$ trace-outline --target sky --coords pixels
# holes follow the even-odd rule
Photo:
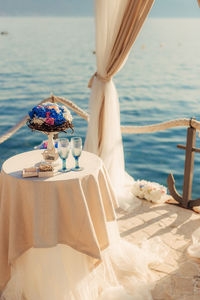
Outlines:
[[[0,0],[0,16],[92,16],[94,11],[94,0]],[[151,12],[150,17],[176,17],[189,18],[193,17],[200,18],[200,8],[198,7],[197,0],[155,0],[155,3]],[[106,0],[109,1],[116,1],[114,0]]]

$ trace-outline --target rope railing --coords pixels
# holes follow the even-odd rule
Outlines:
[[[200,122],[199,122],[194,119],[175,119],[177,120],[173,120],[161,123],[151,125],[141,126],[121,126],[121,129],[122,133],[130,134],[147,133],[151,133],[168,129],[176,127],[183,127],[183,126],[187,127],[191,126],[195,128],[199,131],[200,131]]]
[[[49,101],[54,102],[58,102],[63,104],[67,106],[73,111],[79,115],[81,117],[87,121],[89,121],[89,114],[82,109],[71,101],[62,97],[52,96],[50,98],[43,100],[43,102],[47,102]]]
[[[200,130],[200,122],[195,120],[196,119],[175,119],[177,120],[173,120],[161,123],[149,125],[141,126],[121,126],[121,132],[125,134],[134,134],[151,133],[177,127],[188,127],[190,126],[197,129],[199,132]],[[61,103],[67,106],[81,117],[87,121],[89,121],[89,114],[82,109],[71,101],[62,97],[52,96],[50,97],[45,99],[38,104],[38,105],[46,102],[52,102],[52,103],[56,102]],[[0,137],[0,144],[2,143],[8,139],[18,130],[23,126],[25,125],[28,117],[28,115],[26,115],[22,120],[10,129],[4,134]]]
[[[175,119],[177,120],[173,120],[161,123],[151,125],[141,126],[121,126],[121,131],[122,133],[131,134],[152,133],[154,132],[166,130],[171,128],[180,127],[184,127],[182,126],[188,127],[190,126],[200,131],[200,122],[195,120],[196,119]]]
[[[27,118],[29,116],[25,116],[22,120],[10,129],[4,134],[0,137],[0,144],[7,140],[8,139],[17,131],[26,124]]]

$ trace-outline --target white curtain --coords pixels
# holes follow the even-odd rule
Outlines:
[[[135,40],[153,3],[154,0],[96,0],[96,55],[97,69],[96,76],[92,77],[89,84],[92,89],[90,99],[90,118],[85,145],[85,150],[92,152],[100,156],[103,160],[109,173],[117,197],[120,205],[124,208],[135,198],[130,191],[130,185],[135,181],[125,172],[124,165],[124,156],[120,126],[120,111],[117,93],[111,77],[122,67],[127,57],[131,47]]]
[[[85,148],[90,151],[100,156],[103,160],[107,168],[113,184],[115,188],[120,185],[124,180],[124,157],[120,127],[120,115],[118,98],[116,90],[112,80],[103,83],[98,77],[95,77],[93,82],[90,100],[90,118],[86,140]],[[115,40],[128,0],[115,0],[113,1],[107,0],[96,1],[96,51],[97,71],[104,79],[107,74],[106,69],[111,52],[113,44]],[[101,141],[99,141],[99,130],[102,124],[105,129]],[[104,114],[102,117],[101,110],[104,105]]]

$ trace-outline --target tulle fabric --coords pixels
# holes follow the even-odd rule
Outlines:
[[[200,258],[200,228],[199,228],[193,232],[192,237],[192,246],[191,244],[188,248],[188,254],[193,257],[198,258]]]
[[[90,117],[85,144],[85,150],[96,154],[101,157],[108,171],[116,196],[120,206],[125,209],[129,207],[135,208],[139,203],[135,196],[131,193],[130,181],[133,182],[135,181],[126,175],[124,164],[124,155],[121,132],[120,125],[120,113],[119,102],[117,92],[113,81],[103,82],[96,76],[93,81],[89,103]],[[127,6],[129,0],[117,0],[113,1],[103,0],[95,0],[96,10],[96,55],[97,71],[102,77],[106,77],[107,73],[107,69],[111,55],[112,50]],[[103,130],[100,139],[99,135],[99,131]],[[120,63],[122,68],[126,60]]]
[[[130,184],[130,176],[127,176],[124,164],[124,155],[120,123],[120,116],[119,101],[116,89],[114,84],[112,78],[124,65],[128,57],[131,46],[135,40],[148,13],[153,1],[134,1],[134,10],[127,12],[130,8],[131,1],[127,0],[115,0],[111,1],[105,0],[95,0],[96,19],[96,56],[97,74],[100,76],[92,77],[95,80],[90,80],[91,92],[89,104],[90,117],[88,125],[88,129],[85,144],[85,150],[96,154],[102,158],[107,169],[120,206],[124,209],[135,209],[140,203],[136,196],[131,193],[133,185]]]
[[[152,240],[144,242],[141,248],[122,240],[119,236],[118,230],[116,222],[109,222],[108,229],[110,242],[110,246],[102,252],[102,260],[104,261],[91,271],[91,258],[65,245],[60,244],[53,248],[41,249],[32,248],[19,257],[13,265],[12,270],[12,276],[5,289],[0,300],[85,300],[151,300],[150,285],[151,274],[149,266],[156,263],[161,262],[164,254],[163,247],[158,242],[158,240]]]

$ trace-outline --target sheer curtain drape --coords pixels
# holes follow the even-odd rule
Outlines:
[[[85,145],[85,150],[92,152],[98,155],[103,159],[108,171],[114,188],[119,201],[123,206],[125,200],[132,198],[128,187],[134,180],[125,172],[124,165],[124,157],[120,125],[120,114],[118,96],[112,78],[123,65],[136,38],[153,4],[154,0],[96,0],[96,53],[97,71],[92,77],[89,83],[89,87],[91,87],[90,106],[90,118]]]

